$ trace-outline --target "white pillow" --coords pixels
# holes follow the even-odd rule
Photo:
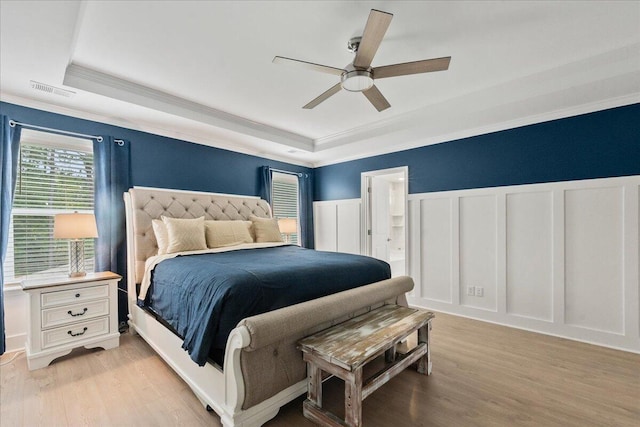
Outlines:
[[[156,238],[158,249],[158,255],[163,255],[167,253],[168,241],[168,235],[166,226],[162,220],[158,219],[153,219],[152,224],[153,230]]]
[[[204,217],[201,217],[193,219],[173,218],[162,216],[162,219],[167,229],[168,239],[167,253],[172,253],[186,251],[207,249],[204,228]]]
[[[257,217],[252,215],[250,218],[253,223],[253,228],[255,235],[255,242],[283,242],[282,236],[279,229],[276,219],[267,218],[263,218]]]
[[[219,221],[209,220],[205,222],[205,234],[207,246],[210,248],[214,248],[244,243],[252,243],[253,239],[249,231],[252,225],[252,221],[230,220],[223,220]]]

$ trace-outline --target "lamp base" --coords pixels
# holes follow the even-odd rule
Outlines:
[[[82,272],[70,272],[68,276],[68,277],[72,278],[83,277],[87,275],[88,274],[84,271],[80,271]]]
[[[86,275],[86,273],[84,270],[84,240],[69,240],[69,277],[82,277]]]

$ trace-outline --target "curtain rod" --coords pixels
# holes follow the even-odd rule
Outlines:
[[[278,169],[269,167],[270,170],[276,172],[281,173],[294,175],[298,176],[302,176],[304,174],[300,172],[295,172]]]
[[[14,127],[17,125],[30,129],[47,131],[60,134],[71,136],[86,138],[91,139],[95,139],[99,142],[103,142],[103,137],[99,136],[84,134],[56,129],[44,127],[23,123],[17,122],[11,119],[9,122],[10,127]]]

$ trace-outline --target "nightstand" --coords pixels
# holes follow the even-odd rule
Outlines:
[[[73,278],[62,276],[22,281],[22,289],[29,294],[29,307],[26,352],[29,371],[47,366],[55,359],[70,353],[72,349],[83,346],[87,348],[101,347],[105,349],[111,349],[119,346],[117,286],[121,276],[111,272],[89,273],[85,276]]]

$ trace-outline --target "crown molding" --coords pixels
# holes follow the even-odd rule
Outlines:
[[[411,142],[378,149],[364,150],[352,155],[344,155],[336,154],[332,156],[332,160],[323,160],[312,162],[308,162],[290,158],[235,145],[226,141],[222,141],[202,135],[194,135],[162,128],[154,124],[137,122],[137,128],[131,128],[131,122],[123,119],[114,118],[31,99],[0,92],[0,100],[4,102],[87,120],[144,132],[245,154],[252,155],[305,167],[314,168],[412,149],[515,128],[594,112],[633,104],[640,103],[640,94],[636,93],[606,100],[557,110],[501,122],[485,126],[475,127],[456,132],[452,132],[434,137],[415,139]]]
[[[234,143],[222,140],[203,134],[193,134],[160,127],[155,124],[140,122],[135,122],[136,128],[132,127],[132,121],[115,117],[106,116],[42,101],[24,97],[0,91],[0,101],[57,114],[119,127],[188,142],[227,150],[239,153],[260,157],[271,160],[312,168],[313,164],[309,162],[254,149],[250,147],[240,146]]]
[[[148,108],[226,129],[309,152],[314,150],[313,140],[301,135],[254,121],[194,102],[157,90],[76,64],[72,62],[66,68],[63,81],[64,85]]]
[[[341,160],[326,160],[313,162],[312,167],[315,168],[381,155],[428,146],[486,134],[532,125],[555,120],[577,116],[618,107],[640,103],[640,92],[609,99],[528,116],[505,121],[484,126],[480,126],[427,138],[416,138],[407,143],[395,144],[389,148],[365,150],[353,155],[333,155]]]

